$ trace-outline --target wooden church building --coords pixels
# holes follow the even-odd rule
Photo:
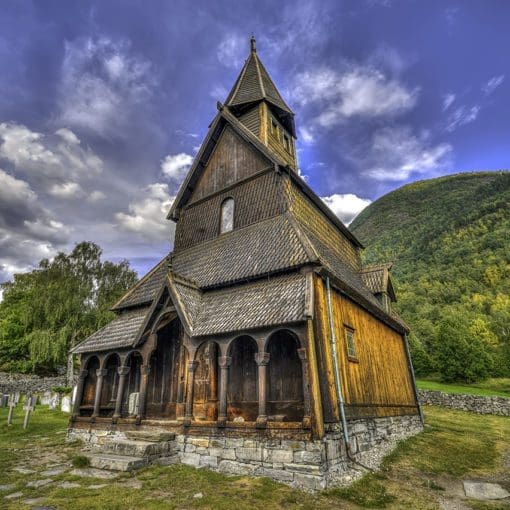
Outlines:
[[[296,154],[294,116],[260,60],[252,38],[250,55],[224,104],[218,104],[218,111],[167,217],[176,223],[174,249],[113,306],[116,318],[72,350],[82,361],[69,435],[84,437],[96,446],[133,441],[133,432],[166,433],[165,456],[170,460],[227,472],[269,476],[295,486],[317,489],[349,478],[358,462],[374,464],[398,440],[421,430],[420,411],[406,338],[408,327],[390,308],[395,297],[388,266],[363,267],[360,255],[362,245],[299,175]],[[106,447],[98,464],[108,468],[108,454],[119,449]]]

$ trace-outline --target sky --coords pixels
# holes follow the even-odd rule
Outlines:
[[[409,182],[465,171],[508,169],[510,118],[510,2],[503,0],[449,0],[261,1],[51,1],[3,0],[0,21],[0,282],[37,266],[39,260],[70,249],[83,239],[99,244],[109,260],[128,259],[140,277],[171,250],[174,225],[164,218],[216,112],[216,101],[224,101],[248,55],[250,35],[256,35],[258,54],[296,117],[300,174],[346,224],[371,201]]]

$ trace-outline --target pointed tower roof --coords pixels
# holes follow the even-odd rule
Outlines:
[[[237,107],[265,100],[285,114],[292,116],[294,115],[290,107],[286,104],[271,78],[257,55],[255,38],[252,36],[250,43],[250,54],[247,59],[242,70],[225,102],[225,106]]]

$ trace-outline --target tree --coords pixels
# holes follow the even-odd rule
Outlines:
[[[435,351],[437,366],[444,382],[460,382],[471,383],[485,379],[489,376],[492,368],[493,361],[483,341],[478,337],[472,334],[465,319],[459,315],[455,313],[442,319],[436,341]]]
[[[81,242],[68,254],[61,252],[53,260],[43,259],[36,270],[28,273],[15,275],[13,281],[2,285],[4,292],[4,299],[0,306],[0,365],[5,369],[51,372],[64,363],[70,347],[85,338],[114,317],[109,309],[120,296],[136,282],[136,275],[125,260],[117,264],[101,260],[102,249],[92,242]]]

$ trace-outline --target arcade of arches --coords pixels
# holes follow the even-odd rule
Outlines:
[[[299,334],[288,329],[282,329],[255,336],[244,335],[229,339],[217,339],[194,346],[184,332],[176,315],[161,323],[156,331],[146,335],[142,344],[137,350],[93,354],[83,359],[76,398],[81,404],[75,407],[75,419],[85,418],[105,420],[166,420],[188,425],[199,422],[224,425],[228,422],[244,422],[264,426],[268,421],[309,423],[310,405],[306,349],[302,345]]]

